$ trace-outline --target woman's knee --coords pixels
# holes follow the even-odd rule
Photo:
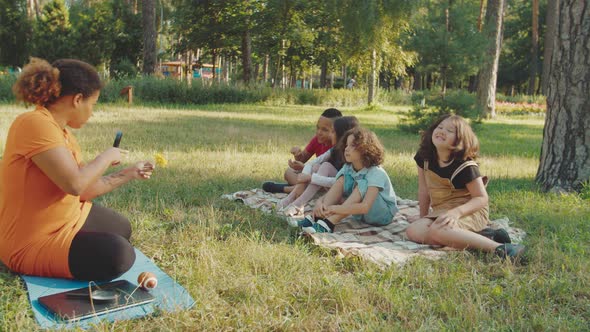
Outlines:
[[[129,270],[132,266],[135,261],[136,256],[134,248],[125,238],[121,237],[117,237],[113,242],[112,267],[112,273],[116,275],[113,279],[121,275]]]

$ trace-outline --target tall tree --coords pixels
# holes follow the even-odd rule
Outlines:
[[[69,18],[69,13],[63,0],[54,0],[44,6],[39,19],[35,22],[35,26],[33,34],[33,44],[34,46],[32,54],[34,56],[43,58],[51,62],[60,58],[70,58],[74,56],[75,48],[73,44],[72,31],[72,27]]]
[[[532,0],[532,7],[531,44],[531,59],[530,57],[531,64],[530,68],[528,90],[528,94],[531,95],[535,94],[536,78],[537,78],[538,66],[539,31],[538,27],[539,7],[539,0]]]
[[[83,60],[97,66],[100,64],[105,64],[110,59],[114,46],[114,42],[115,38],[113,22],[114,21],[112,4],[108,2],[84,3],[73,3],[70,8],[70,15],[73,27],[73,37],[76,41],[76,58]]]
[[[143,50],[143,73],[149,75],[154,74],[156,69],[157,55],[156,42],[157,38],[155,12],[155,0],[144,0],[142,3],[143,36],[144,47]]]
[[[30,25],[27,17],[26,2],[22,0],[0,0],[0,8],[3,8],[0,12],[0,65],[21,66],[25,61],[29,51],[28,46],[28,42],[30,34]]]
[[[546,95],[547,94],[547,90],[549,78],[551,61],[551,57],[553,52],[553,44],[554,42],[556,29],[559,17],[555,14],[559,8],[559,0],[547,0],[546,19],[546,26],[544,40],[544,52],[543,56],[542,77],[541,81],[542,87],[542,93]]]
[[[142,56],[143,40],[142,21],[141,16],[135,12],[134,3],[130,0],[113,0],[111,4],[114,20],[112,23],[114,37],[113,39],[114,47],[110,59],[109,69],[111,77],[120,77],[133,76],[137,73],[138,69],[137,65]]]
[[[536,179],[545,191],[568,191],[582,188],[582,184],[590,179],[590,105],[590,28],[590,11],[586,2],[577,0],[560,0],[558,15],[559,19],[552,57],[547,100],[547,114],[545,123],[539,168]]]
[[[366,71],[369,75],[367,100],[369,104],[374,103],[376,91],[376,77],[386,58],[394,70],[399,71],[399,66],[392,65],[408,61],[409,56],[398,47],[401,32],[406,28],[410,13],[415,4],[411,1],[397,0],[367,0],[363,1],[349,0],[338,0],[337,5],[342,20],[345,49],[345,57],[350,58],[356,58],[360,63],[360,67],[370,67]],[[393,58],[397,56],[397,62]]]
[[[411,32],[405,45],[406,49],[416,52],[419,60],[415,70],[427,78],[426,88],[430,88],[429,77],[437,76],[442,77],[444,72],[445,80],[441,80],[441,89],[446,89],[444,81],[457,86],[470,76],[475,76],[479,70],[487,43],[487,38],[477,30],[475,24],[479,10],[480,1],[456,0],[450,6],[448,1],[425,1],[423,7],[415,11],[411,23]]]
[[[496,89],[498,66],[502,41],[504,4],[504,0],[488,0],[486,12],[484,29],[488,39],[487,55],[484,58],[484,62],[479,73],[479,80],[477,92],[477,101],[482,116],[488,118],[495,117],[495,105]]]

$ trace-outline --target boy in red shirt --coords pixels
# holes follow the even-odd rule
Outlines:
[[[316,135],[310,141],[303,151],[300,147],[292,147],[290,151],[294,156],[294,160],[288,160],[289,166],[285,172],[284,177],[287,183],[264,182],[262,187],[265,191],[273,193],[287,193],[291,191],[293,187],[297,182],[297,177],[303,168],[305,163],[314,155],[317,157],[321,155],[332,147],[333,121],[337,118],[342,116],[341,112],[334,108],[329,108],[324,111],[319,118],[316,127]]]

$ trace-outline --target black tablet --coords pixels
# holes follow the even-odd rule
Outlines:
[[[59,319],[66,321],[74,321],[96,316],[152,302],[155,298],[149,292],[126,280],[119,280],[99,285],[95,285],[90,288],[86,287],[59,293],[41,297],[37,300]]]

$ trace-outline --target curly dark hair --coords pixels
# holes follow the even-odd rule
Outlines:
[[[442,116],[438,119],[425,131],[421,132],[421,143],[417,154],[420,158],[431,163],[438,162],[438,157],[436,149],[432,141],[432,135],[435,129],[446,119],[450,119],[456,129],[456,140],[454,143],[454,148],[450,155],[449,160],[457,159],[458,160],[474,160],[477,158],[479,151],[479,141],[468,122],[463,117],[456,115],[448,114]]]
[[[73,95],[80,93],[85,98],[90,96],[103,87],[99,76],[94,67],[87,63],[73,59],[64,59],[56,60],[52,65],[42,59],[32,57],[27,65],[24,66],[23,71],[19,76],[12,88],[13,92],[18,100],[23,101],[27,104],[32,104],[44,106],[48,105],[52,103],[62,96]]]
[[[342,139],[345,143],[348,139],[348,137],[352,135],[354,137],[353,142],[357,151],[361,154],[364,167],[369,167],[381,165],[384,160],[384,147],[374,132],[361,127],[356,127],[346,132]]]

